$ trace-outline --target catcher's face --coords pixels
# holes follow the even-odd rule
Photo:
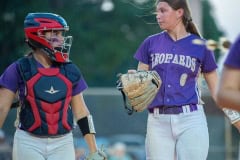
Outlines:
[[[180,9],[174,10],[168,3],[164,2],[160,2],[157,4],[156,11],[156,18],[159,25],[161,29],[166,30],[172,30],[180,24],[181,21],[182,23],[183,9]]]
[[[44,32],[44,38],[50,43],[53,48],[62,46],[64,42],[64,40],[63,31],[59,30],[51,30],[53,31],[48,31]]]
[[[68,62],[69,60],[69,55],[72,42],[72,36],[65,36],[65,32],[67,31],[60,29],[54,29],[52,30],[48,30],[40,31],[39,36],[39,37],[43,38],[46,43],[47,41],[46,47],[47,47],[52,50],[50,58],[51,58],[55,61],[63,63],[64,62]]]

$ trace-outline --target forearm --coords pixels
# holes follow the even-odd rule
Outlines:
[[[219,106],[222,107],[230,108],[236,110],[240,111],[240,92],[236,90],[225,90],[223,91],[219,91],[217,95],[217,101]]]
[[[96,152],[98,148],[97,147],[96,141],[95,138],[95,134],[86,134],[84,137],[85,140],[87,144],[90,151],[90,153],[92,153]]]
[[[2,106],[0,106],[0,128],[2,128],[5,120],[8,114],[9,110],[9,108]]]
[[[209,90],[212,97],[215,102],[216,100],[216,93],[218,80],[218,76],[216,70],[213,71],[208,73],[204,73],[204,77],[207,83],[208,87]]]
[[[85,158],[88,160],[105,160],[109,159],[107,158],[107,154],[103,151],[103,148],[98,149],[97,146],[95,138],[95,135],[93,134],[86,134],[84,137],[89,149],[89,153],[87,157]]]
[[[14,93],[11,91],[5,88],[1,88],[0,86],[0,127],[1,129],[7,116],[10,109],[12,103],[15,97],[15,93]]]
[[[223,70],[222,75],[220,81],[218,85],[217,96],[217,103],[219,106],[220,107],[224,107],[229,108],[240,111],[240,72],[238,69],[225,66]]]

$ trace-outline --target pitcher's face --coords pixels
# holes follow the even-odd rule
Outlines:
[[[159,25],[162,30],[170,30],[174,29],[177,24],[181,21],[182,15],[180,11],[180,9],[176,10],[173,9],[168,3],[164,2],[160,2],[157,4],[156,11],[156,18]]]

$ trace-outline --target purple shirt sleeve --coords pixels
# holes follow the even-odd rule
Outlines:
[[[88,88],[87,84],[83,77],[82,75],[80,80],[73,89],[72,94],[72,96],[74,96],[82,92],[86,89]]]
[[[240,34],[237,39],[235,41],[230,49],[229,54],[227,56],[224,64],[228,66],[236,68],[240,68]]]
[[[18,90],[19,84],[20,76],[17,70],[17,65],[16,63],[12,63],[3,73],[0,78],[0,86],[1,86],[10,90],[14,92],[14,93]]]
[[[215,62],[215,57],[213,52],[207,49],[205,49],[205,54],[203,59],[201,68],[203,73],[207,73],[212,71],[216,69],[217,67],[216,60]]]
[[[148,54],[149,43],[150,43],[148,39],[149,38],[145,39],[137,50],[134,56],[134,58],[141,62],[145,64],[149,64],[148,58],[149,52]]]

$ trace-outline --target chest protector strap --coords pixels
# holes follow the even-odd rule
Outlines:
[[[37,135],[49,135],[47,136],[65,134],[71,130],[73,125],[73,117],[72,110],[70,106],[70,102],[72,97],[72,89],[76,83],[80,80],[81,74],[77,67],[73,63],[62,64],[58,67],[54,68],[38,68],[37,63],[34,58],[28,57],[23,57],[18,62],[19,66],[19,70],[25,84],[26,88],[25,100],[24,101],[23,106],[21,106],[20,117],[20,128],[27,131]]]

